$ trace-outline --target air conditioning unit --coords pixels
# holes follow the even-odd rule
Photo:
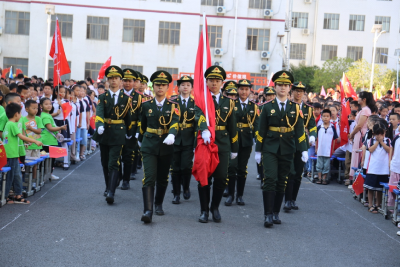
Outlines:
[[[222,57],[223,53],[223,49],[219,48],[215,48],[217,49],[214,49],[214,56]]]
[[[310,33],[309,29],[302,29],[302,34],[305,35],[309,35]]]
[[[264,72],[269,70],[269,65],[267,64],[261,64],[260,67],[260,71],[264,71]]]
[[[264,17],[272,17],[273,15],[273,10],[269,9],[265,9],[264,12]]]
[[[304,0],[304,3],[309,4],[313,3],[312,2],[312,0]]]
[[[213,65],[221,67],[223,67],[223,65],[221,61],[216,61],[216,63],[215,61]]]
[[[223,6],[217,6],[217,15],[224,15],[226,12],[226,8]]]
[[[261,59],[269,59],[271,54],[269,51],[261,51]]]

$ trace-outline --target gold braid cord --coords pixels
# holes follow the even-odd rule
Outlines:
[[[312,114],[312,110],[311,107],[309,107],[307,119],[306,124],[304,126],[306,129],[308,125],[312,115],[310,114]]]
[[[136,110],[141,106],[142,102],[142,95],[139,94],[138,101],[137,105],[135,109],[132,108],[132,104],[131,107],[131,114],[135,113]]]
[[[295,104],[296,106],[296,119],[294,124],[292,125],[290,125],[289,120],[287,114],[286,117],[287,123],[290,128],[293,128],[296,124],[298,120],[299,114],[299,105]]]
[[[261,144],[263,142],[263,138],[259,135],[259,131],[256,131],[255,134],[257,141],[259,141]]]
[[[221,118],[220,114],[220,110],[216,110],[217,115],[216,122],[216,127],[218,124],[219,120],[220,120],[225,123],[230,115],[231,115],[232,111],[234,108],[235,104],[233,100],[230,100],[230,109],[226,117],[225,116],[225,120]]]
[[[257,115],[257,107],[258,106],[254,105],[255,109],[254,107],[254,116],[252,120],[251,117],[248,113],[247,116],[247,120],[250,127],[250,129],[254,130],[253,129],[253,127],[255,119]]]
[[[168,123],[165,123],[165,119],[163,115],[161,115],[159,119],[159,123],[163,126],[164,126],[164,129],[167,130],[167,126],[171,123],[173,117],[173,113],[175,108],[175,104],[172,104],[171,113],[170,119]]]
[[[115,107],[115,113],[117,117],[117,120],[122,117],[123,119],[127,113],[128,110],[131,106],[131,98],[129,97],[127,104],[124,109],[122,113],[120,115],[119,111],[119,107],[117,107],[119,106]]]
[[[198,127],[200,127],[202,122],[206,123],[206,120],[204,115],[200,115],[200,117],[198,123]]]
[[[184,118],[182,124],[186,124],[184,123],[194,120],[195,116],[193,115],[194,116],[190,119],[187,119],[187,110],[183,115]]]

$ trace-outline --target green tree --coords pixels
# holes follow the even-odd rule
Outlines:
[[[290,67],[290,71],[293,75],[296,83],[301,81],[304,84],[310,89],[308,90],[314,91],[314,89],[310,84],[313,78],[316,71],[320,69],[317,65],[311,66],[306,66],[305,64],[301,64],[298,66],[291,65]]]

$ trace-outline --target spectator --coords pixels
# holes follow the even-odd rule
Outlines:
[[[46,98],[47,98],[51,100],[52,102],[53,98],[53,88],[51,84],[49,83],[45,83],[43,87],[43,96],[41,97]]]
[[[74,88],[77,85],[72,85],[71,89],[67,90],[69,98],[70,103],[72,107],[72,109],[70,115],[70,126],[71,138],[73,142],[72,146],[71,147],[71,162],[78,162],[81,160],[77,157],[76,150],[76,142],[77,122],[78,117],[79,119],[79,115],[78,108],[76,102],[77,100],[75,95]]]
[[[100,95],[104,93],[105,93],[105,88],[103,84],[99,84],[98,87],[98,95]]]
[[[350,102],[350,109],[353,110],[358,111],[356,112],[360,111],[360,106],[358,102],[359,101],[353,100],[355,101]]]
[[[17,89],[17,93],[20,95],[21,99],[21,109],[22,107],[21,113],[23,117],[28,115],[25,109],[25,102],[28,98],[29,97],[29,93],[28,88],[24,85],[19,85]]]
[[[18,85],[14,83],[12,84],[10,84],[9,89],[11,93],[17,93],[17,91]]]
[[[397,140],[400,138],[400,136],[398,133],[394,138],[391,144],[390,155],[390,172],[389,185],[398,185],[400,181],[400,141]],[[394,194],[390,192],[389,191],[388,198],[388,206],[394,206],[395,202]]]
[[[400,115],[397,113],[391,113],[389,117],[390,126],[389,128],[392,132],[393,137],[395,137],[398,133],[399,135],[399,131]]]

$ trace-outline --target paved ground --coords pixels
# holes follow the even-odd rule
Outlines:
[[[194,180],[192,180],[192,198],[179,205],[172,205],[172,195],[169,188],[164,204],[165,216],[154,216],[152,225],[144,225],[140,220],[143,208],[141,190],[141,180],[131,181],[131,189],[127,191],[118,190],[114,206],[107,205],[102,195],[104,188],[99,155],[98,152],[79,165],[75,165],[68,171],[57,170],[56,174],[61,177],[60,181],[48,183],[43,190],[29,198],[31,205],[7,205],[0,209],[0,266],[268,266],[396,266],[399,262],[400,237],[396,235],[397,228],[389,221],[385,221],[381,215],[370,214],[361,204],[353,199],[346,188],[335,183],[325,186],[312,184],[304,179],[299,195],[300,210],[281,215],[282,224],[269,229],[263,227],[262,195],[259,186],[259,181],[255,179],[255,163],[251,159],[248,179],[245,191],[245,206],[220,207],[223,222],[203,224],[196,222],[200,213],[199,202]]]

